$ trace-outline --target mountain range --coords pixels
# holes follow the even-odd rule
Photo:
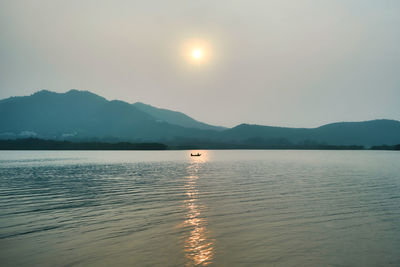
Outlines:
[[[235,145],[254,147],[284,146],[298,144],[358,145],[367,146],[400,144],[400,122],[396,120],[375,120],[360,122],[341,122],[324,125],[316,128],[296,128],[267,126],[244,124],[231,128],[210,125],[196,120],[180,112],[162,109],[138,102],[131,104],[123,101],[115,100],[110,101],[88,91],[71,90],[65,93],[57,93],[46,90],[42,90],[29,96],[11,97],[0,101],[0,139],[11,139],[29,137],[58,140],[96,140],[115,141],[156,142],[179,145],[197,144],[200,146],[219,147],[215,144]]]

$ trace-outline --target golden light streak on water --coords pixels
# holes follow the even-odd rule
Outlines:
[[[187,169],[189,174],[186,178],[186,194],[189,198],[184,202],[187,209],[186,218],[183,225],[191,230],[185,241],[185,249],[186,256],[189,261],[186,265],[190,266],[194,265],[201,266],[209,265],[212,261],[214,256],[214,241],[209,237],[209,233],[206,227],[207,223],[207,219],[201,215],[201,209],[205,207],[199,203],[198,198],[197,180],[199,179],[198,172],[201,163],[207,161],[207,153],[198,152],[202,154],[200,157],[193,157],[193,163]]]

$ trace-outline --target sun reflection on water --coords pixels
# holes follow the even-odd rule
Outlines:
[[[201,210],[205,206],[199,204],[198,197],[197,180],[199,179],[198,172],[201,164],[207,161],[208,157],[206,151],[195,151],[202,155],[198,157],[191,157],[191,164],[187,169],[189,175],[186,178],[185,189],[186,187],[186,195],[188,198],[185,202],[185,206],[187,209],[186,218],[184,222],[184,226],[191,230],[185,240],[185,253],[189,261],[187,265],[189,266],[194,265],[206,266],[212,262],[214,254],[214,240],[209,238],[209,233],[206,227],[207,223],[207,219],[201,215]]]

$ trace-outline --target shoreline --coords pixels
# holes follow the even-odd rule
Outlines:
[[[50,140],[35,138],[26,138],[24,139],[0,140],[0,151],[10,150],[11,151],[45,150],[52,151],[67,151],[71,150],[82,151],[162,151],[168,150],[170,151],[189,150],[373,150],[396,151],[400,151],[400,144],[396,145],[385,145],[366,147],[362,145],[333,145],[316,143],[294,144],[248,144],[244,143],[240,144],[220,143],[179,144],[175,143],[171,144],[158,142],[111,142],[89,141],[82,141],[82,142],[62,140]]]

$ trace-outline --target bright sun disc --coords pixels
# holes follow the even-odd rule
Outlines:
[[[181,48],[181,52],[183,56],[189,64],[190,63],[196,65],[203,65],[209,62],[212,55],[211,52],[211,47],[209,43],[203,40],[195,39],[191,39],[184,41]]]
[[[198,59],[202,58],[203,54],[201,50],[200,49],[196,49],[192,51],[192,56],[194,59]]]

